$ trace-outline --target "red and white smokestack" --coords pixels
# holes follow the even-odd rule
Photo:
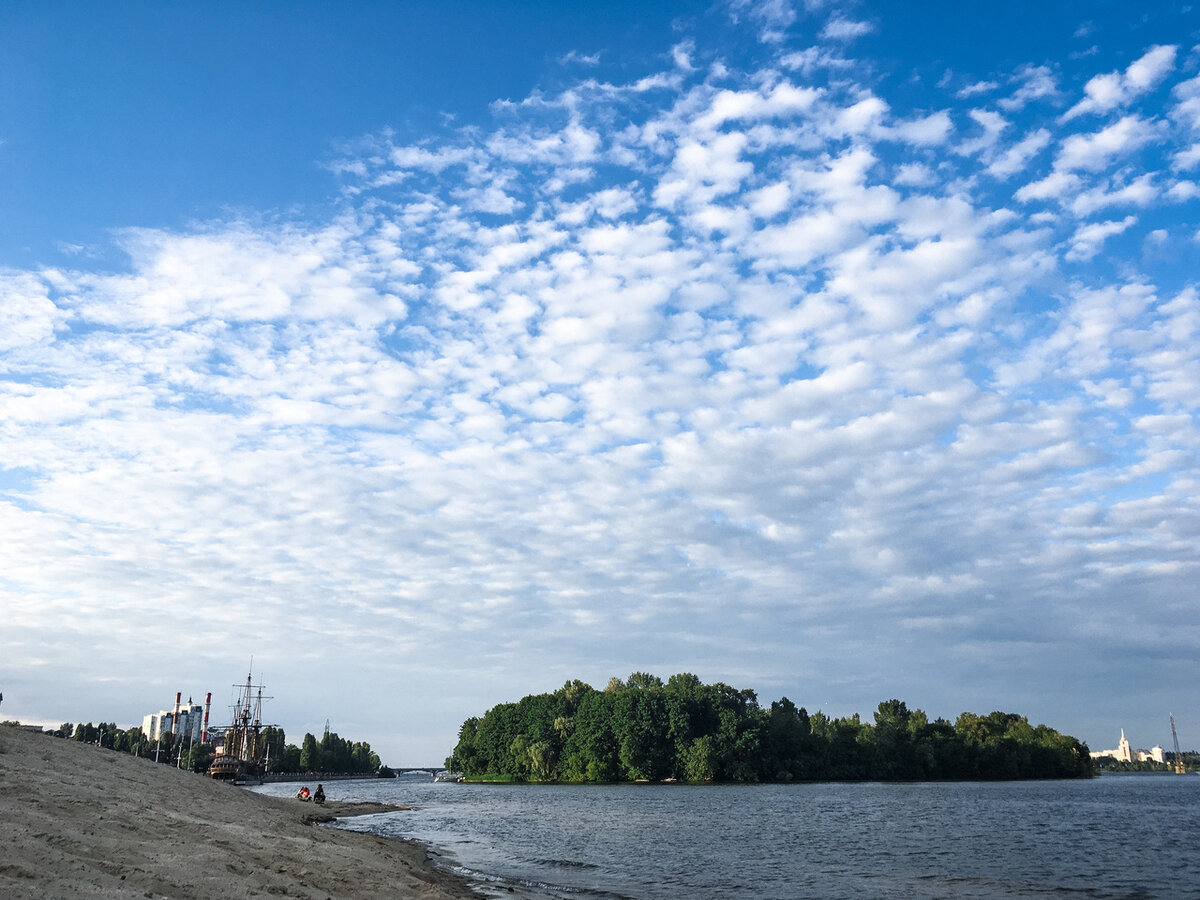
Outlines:
[[[208,732],[209,714],[211,702],[211,692],[206,693],[201,742],[206,744],[208,741]]]
[[[177,692],[173,711],[172,722],[172,734],[177,734],[178,723],[180,708],[181,692]]]

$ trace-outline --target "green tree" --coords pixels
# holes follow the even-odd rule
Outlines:
[[[524,734],[517,734],[510,743],[506,762],[502,769],[505,774],[523,777],[529,774],[531,763],[528,751],[528,742]]]
[[[878,778],[884,780],[905,780],[919,777],[921,773],[913,743],[912,715],[903,701],[892,699],[880,703],[874,716],[875,724],[872,733],[875,753],[872,763]]]
[[[616,706],[615,729],[618,739],[618,754],[625,778],[631,780],[656,780],[669,773],[670,763],[666,707],[658,687],[640,686],[627,689],[619,694]]]
[[[787,697],[773,702],[767,715],[762,739],[763,779],[772,781],[808,780],[818,776],[819,762],[813,746],[814,742],[810,720],[806,710],[795,706]]]
[[[285,745],[278,771],[292,773],[301,771],[301,749],[297,746],[293,744]]]
[[[575,728],[567,742],[566,749],[568,761],[563,774],[567,779],[594,782],[605,782],[616,781],[620,776],[618,757],[618,742],[615,730],[615,710],[617,693],[594,691],[584,696],[575,715]]]
[[[207,743],[199,742],[193,742],[188,749],[185,759],[184,765],[193,772],[200,773],[207,772],[212,762],[213,756],[213,746]]]
[[[663,686],[662,679],[649,673],[641,672],[636,672],[631,674],[626,684],[626,689],[631,690],[660,690]]]
[[[471,717],[464,722],[459,731],[459,739],[451,755],[445,762],[445,768],[450,772],[458,771],[468,774],[479,774],[477,769],[478,755],[475,743],[480,721],[478,717]]]
[[[712,700],[712,691],[692,673],[681,673],[670,677],[662,692],[667,720],[667,737],[671,745],[672,767],[674,776],[694,780],[702,780],[713,777],[711,773],[705,777],[697,779],[688,774],[688,767],[694,753],[693,743],[699,737],[712,735],[718,727],[719,717]],[[706,746],[715,753],[710,740]]]
[[[371,750],[369,743],[363,742],[356,742],[352,745],[351,756],[351,771],[355,774],[377,774],[382,766],[380,757]]]
[[[480,721],[475,738],[476,755],[474,771],[466,774],[514,774],[510,768],[509,750],[518,732],[516,725],[517,704],[500,704],[488,711]]]
[[[724,781],[752,782],[758,780],[762,764],[761,727],[763,723],[755,692],[749,689],[739,690],[723,683],[712,685],[712,700],[717,711],[718,726],[714,738],[718,761],[717,778]]]
[[[292,771],[285,767],[285,758],[286,736],[284,730],[275,726],[265,726],[260,735],[260,745],[267,762],[268,772],[279,772]]]
[[[530,745],[527,750],[529,758],[531,771],[534,776],[543,779],[550,778],[557,760],[558,752],[554,744],[545,740],[541,740]]]
[[[682,769],[683,776],[686,780],[694,782],[705,782],[713,780],[717,776],[718,759],[712,735],[704,735],[691,741],[681,755]]]
[[[300,771],[307,772],[323,771],[321,760],[321,752],[315,737],[310,733],[306,733],[300,747],[299,766]]]

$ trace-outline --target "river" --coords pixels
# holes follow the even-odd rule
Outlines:
[[[1200,898],[1200,777],[1127,775],[1079,781],[979,783],[740,785],[517,786],[448,784],[406,779],[336,782],[325,787],[331,800],[365,800],[409,804],[416,809],[344,821],[343,827],[418,840],[433,848],[441,862],[487,885],[491,893],[568,898],[907,898]],[[296,785],[280,784],[255,788],[263,793],[290,797]]]

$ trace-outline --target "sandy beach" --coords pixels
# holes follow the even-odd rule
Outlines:
[[[414,843],[339,830],[319,824],[315,820],[404,808],[370,804],[329,803],[319,807],[293,800],[267,797],[126,754],[14,728],[0,728],[0,896],[7,898],[168,898],[176,900],[270,896],[308,898],[430,898],[434,900],[479,897],[465,880],[427,863],[425,847]]]

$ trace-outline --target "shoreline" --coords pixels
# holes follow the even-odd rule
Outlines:
[[[431,863],[432,849],[414,841],[325,826],[334,819],[405,809],[403,805],[333,802],[320,807],[260,794],[126,754],[15,728],[0,728],[0,895],[13,898],[169,898],[173,900],[282,896],[310,898],[428,898],[432,900],[468,900],[487,896],[466,877]]]

